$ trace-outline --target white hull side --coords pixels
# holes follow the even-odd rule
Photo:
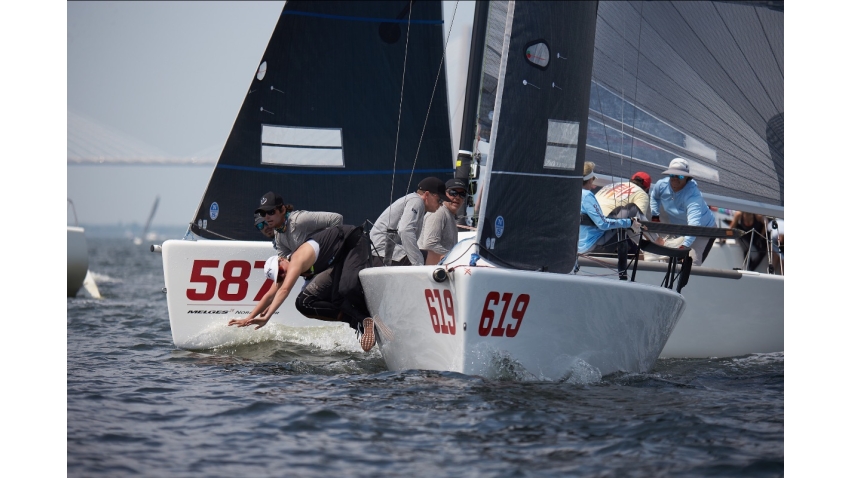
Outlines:
[[[784,277],[754,272],[723,271],[706,267],[693,267],[687,286],[681,291],[688,305],[662,352],[660,357],[690,358],[729,357],[757,353],[784,352]],[[636,282],[652,285],[660,285],[664,276],[663,271],[655,270],[662,264],[641,262],[636,277]],[[617,279],[610,269],[594,266],[582,259],[581,273],[596,275],[606,274],[608,278]],[[616,268],[615,261],[608,261],[612,268]]]
[[[238,241],[205,241],[169,240],[162,244],[163,267],[169,317],[174,345],[186,349],[207,349],[233,342],[239,335],[239,328],[226,326],[230,318],[245,318],[256,305],[261,289],[265,291],[272,284],[264,277],[262,267],[266,259],[276,253],[270,242]],[[300,314],[293,304],[305,281],[299,277],[292,292],[267,325],[277,324],[295,327],[348,325],[307,318]],[[197,278],[192,279],[193,270]]]
[[[500,376],[506,366],[539,379],[560,380],[577,371],[591,368],[600,376],[619,371],[644,372],[652,368],[685,306],[680,294],[657,287],[569,275],[479,267],[457,267],[445,282],[439,283],[431,279],[435,266],[412,267],[369,268],[360,273],[370,311],[386,326],[390,333],[379,330],[379,348],[390,370],[429,369],[492,377]],[[504,331],[501,336],[494,336],[500,322]],[[517,332],[509,337],[511,328]]]
[[[72,297],[76,296],[86,277],[88,270],[88,256],[87,243],[83,228],[79,227],[67,226],[67,296]]]

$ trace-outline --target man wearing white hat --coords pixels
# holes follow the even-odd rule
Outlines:
[[[651,191],[650,196],[650,208],[653,221],[658,222],[661,208],[665,212],[671,223],[676,224],[709,227],[715,227],[715,217],[704,200],[690,172],[687,160],[680,158],[674,158],[670,163],[668,169],[662,172],[663,178],[658,181]],[[704,261],[711,249],[715,238],[686,236],[681,247],[691,247],[690,255],[693,260],[693,265],[699,266]]]

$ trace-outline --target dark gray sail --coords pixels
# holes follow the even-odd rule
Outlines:
[[[373,220],[395,199],[410,191],[425,176],[437,176],[446,179],[452,176],[452,154],[443,52],[443,26],[441,2],[384,1],[380,2],[325,2],[287,1],[257,70],[190,228],[203,238],[218,239],[261,240],[253,225],[253,213],[262,194],[273,190],[298,209],[339,212],[348,224],[361,224],[367,219]]]
[[[627,179],[636,171],[647,171],[656,181],[672,159],[679,156],[686,159],[710,205],[732,207],[715,203],[725,198],[736,201],[740,209],[775,214],[784,206],[784,119],[783,2],[678,2],[658,1],[636,2],[603,1],[599,4],[590,109],[587,159],[595,162],[599,173]]]
[[[504,44],[500,53],[488,165],[483,182],[484,194],[477,239],[482,246],[481,253],[490,259],[518,268],[568,272],[574,268],[580,219],[580,204],[596,16],[597,2],[508,2],[504,15]],[[503,2],[491,2],[490,21],[499,21],[498,9]],[[490,39],[498,41],[498,35],[493,35]],[[492,64],[485,72],[492,71]]]

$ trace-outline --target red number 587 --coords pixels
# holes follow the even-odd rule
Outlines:
[[[225,263],[222,272],[223,278],[219,283],[215,276],[203,273],[203,269],[218,268],[219,260],[194,260],[190,282],[204,285],[203,289],[186,289],[186,295],[189,300],[198,301],[208,301],[217,295],[220,300],[234,302],[241,301],[246,298],[249,286],[248,282],[252,267],[248,261],[240,260],[232,260]],[[252,301],[259,301],[271,287],[271,282],[267,278]],[[253,268],[261,270],[264,266],[264,261],[254,261]]]

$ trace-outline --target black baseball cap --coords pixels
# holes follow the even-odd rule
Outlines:
[[[268,192],[261,198],[259,207],[255,211],[255,213],[259,213],[261,211],[268,212],[276,208],[284,205],[282,197],[277,194],[273,192]]]
[[[453,178],[446,181],[445,185],[446,189],[460,188],[466,191],[468,188],[466,181],[461,179]]]
[[[417,188],[419,190],[430,192],[437,195],[441,200],[445,201],[449,201],[449,199],[446,195],[446,186],[444,182],[438,178],[434,177],[427,177],[420,182]]]

